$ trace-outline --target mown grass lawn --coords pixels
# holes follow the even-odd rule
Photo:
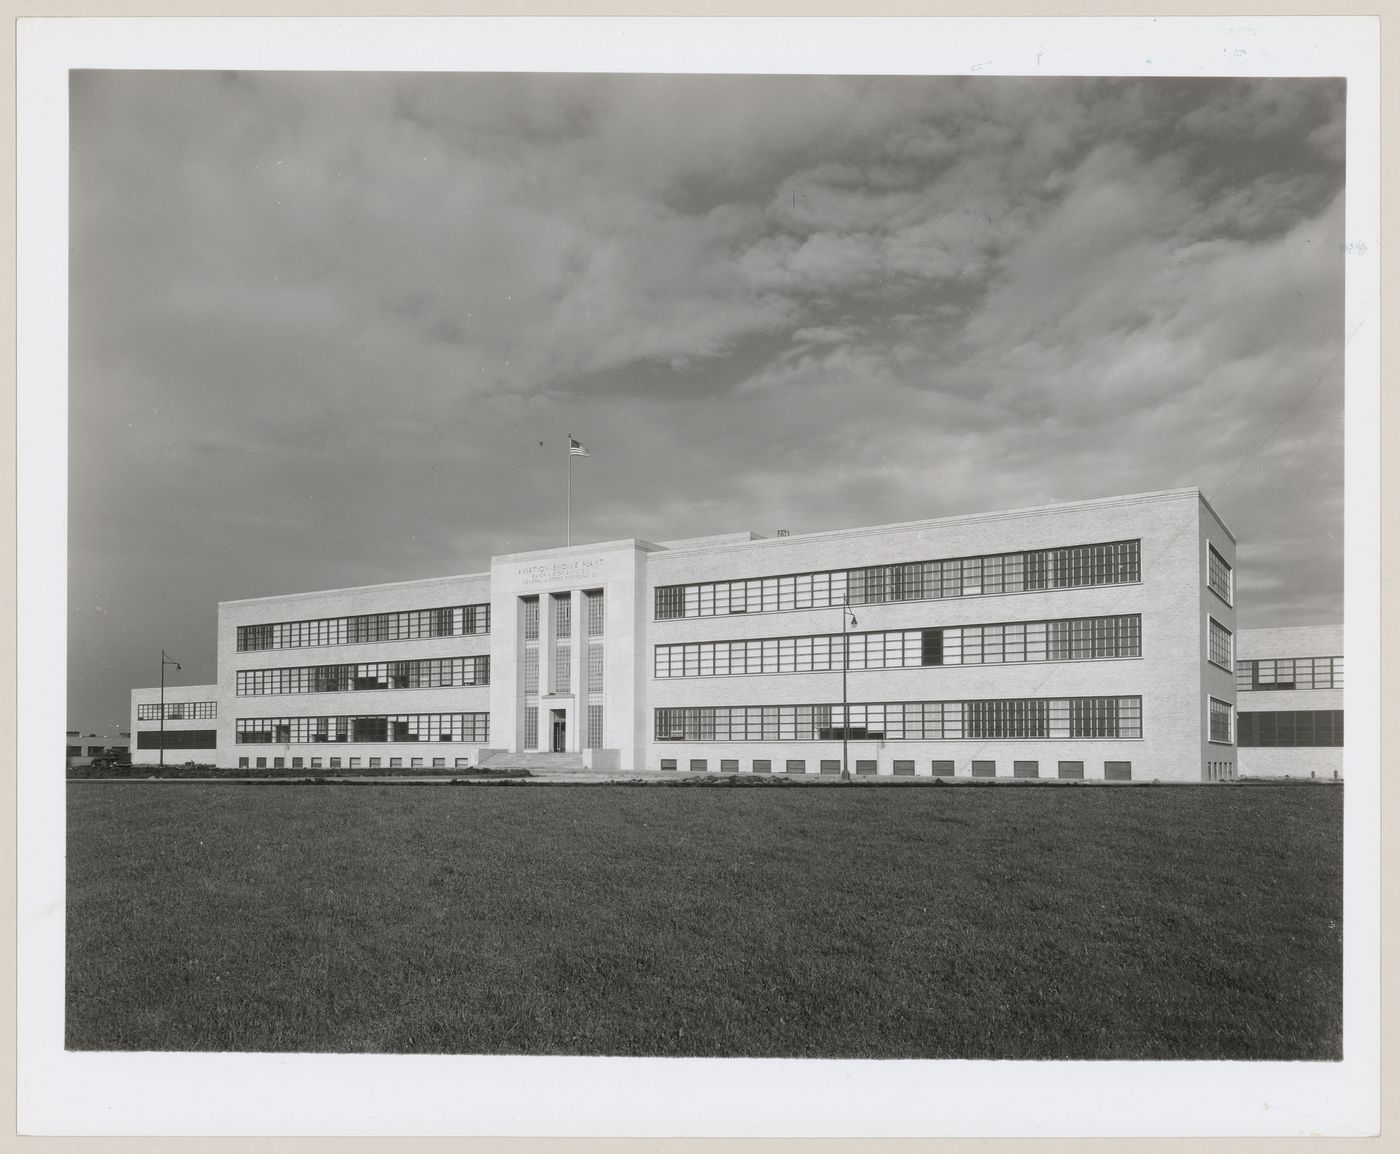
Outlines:
[[[339,787],[83,784],[68,786],[67,1045],[71,1049],[975,1058],[1210,1058],[1333,1059],[1341,1057],[1342,788],[808,788],[751,790],[638,787]]]

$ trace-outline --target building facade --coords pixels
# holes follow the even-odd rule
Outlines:
[[[494,557],[487,573],[221,603],[218,612],[218,684],[166,690],[165,749],[183,741],[178,759],[285,768],[457,768],[536,754],[600,770],[858,775],[1209,781],[1235,778],[1234,538],[1197,489],[1178,490],[891,525],[771,538],[748,532],[657,543],[630,539]],[[148,763],[161,742],[155,689],[133,692],[134,759]]]
[[[1242,630],[1240,634],[1237,668],[1239,765],[1241,775],[1256,778],[1341,779],[1343,772],[1343,629],[1341,625]]]
[[[131,734],[124,731],[113,734],[83,733],[77,730],[66,731],[65,761],[67,768],[89,766],[95,761],[126,762],[130,756]]]
[[[131,698],[132,725],[131,758],[133,764],[201,762],[215,762],[219,743],[219,734],[215,724],[219,709],[220,685],[170,686],[133,690]]]

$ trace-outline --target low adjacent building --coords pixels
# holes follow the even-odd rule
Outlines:
[[[131,697],[132,731],[135,735],[132,756],[135,764],[158,763],[182,764],[187,762],[228,764],[219,758],[219,736],[216,724],[219,711],[220,685],[175,686],[134,690]]]
[[[750,532],[659,542],[629,539],[493,557],[488,571],[461,576],[225,602],[218,606],[218,680],[214,685],[166,689],[165,713],[149,689],[133,692],[134,757],[149,764],[161,746],[184,759],[253,767],[431,769],[538,758],[599,769],[690,773],[899,775],[952,778],[1212,781],[1236,778],[1235,539],[1198,489],[1193,488],[828,532],[767,537]]]
[[[130,758],[131,734],[127,732],[100,734],[93,732],[76,731],[66,731],[66,754],[65,761],[67,768],[88,766],[96,762],[126,763]]]
[[[1341,779],[1343,772],[1343,627],[1339,625],[1241,630],[1239,637],[1237,669],[1239,773],[1251,778]]]

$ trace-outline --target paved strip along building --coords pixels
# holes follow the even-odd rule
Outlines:
[[[1333,780],[1343,777],[1343,629],[1341,625],[1241,630],[1237,664],[1239,774],[1254,778],[1294,777]]]
[[[1198,490],[1193,488],[907,523],[767,538],[749,532],[657,543],[631,539],[493,557],[489,573],[226,602],[218,606],[218,684],[167,689],[163,724],[156,689],[133,692],[134,759],[154,763],[163,739],[169,761],[213,761],[225,766],[383,770],[517,764],[665,773],[835,774],[846,760],[852,775],[1202,781],[1235,778],[1234,538]]]

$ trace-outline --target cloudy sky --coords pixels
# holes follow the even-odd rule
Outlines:
[[[565,435],[572,431],[593,453],[574,465],[574,540],[672,537],[738,529],[809,531],[1199,484],[1240,538],[1239,609],[1245,627],[1341,619],[1344,86],[1340,81],[1147,80],[74,72],[71,166],[69,725],[125,729],[129,687],[156,683],[162,646],[183,662],[180,682],[213,681],[217,600],[484,570],[491,554],[563,543]]]

